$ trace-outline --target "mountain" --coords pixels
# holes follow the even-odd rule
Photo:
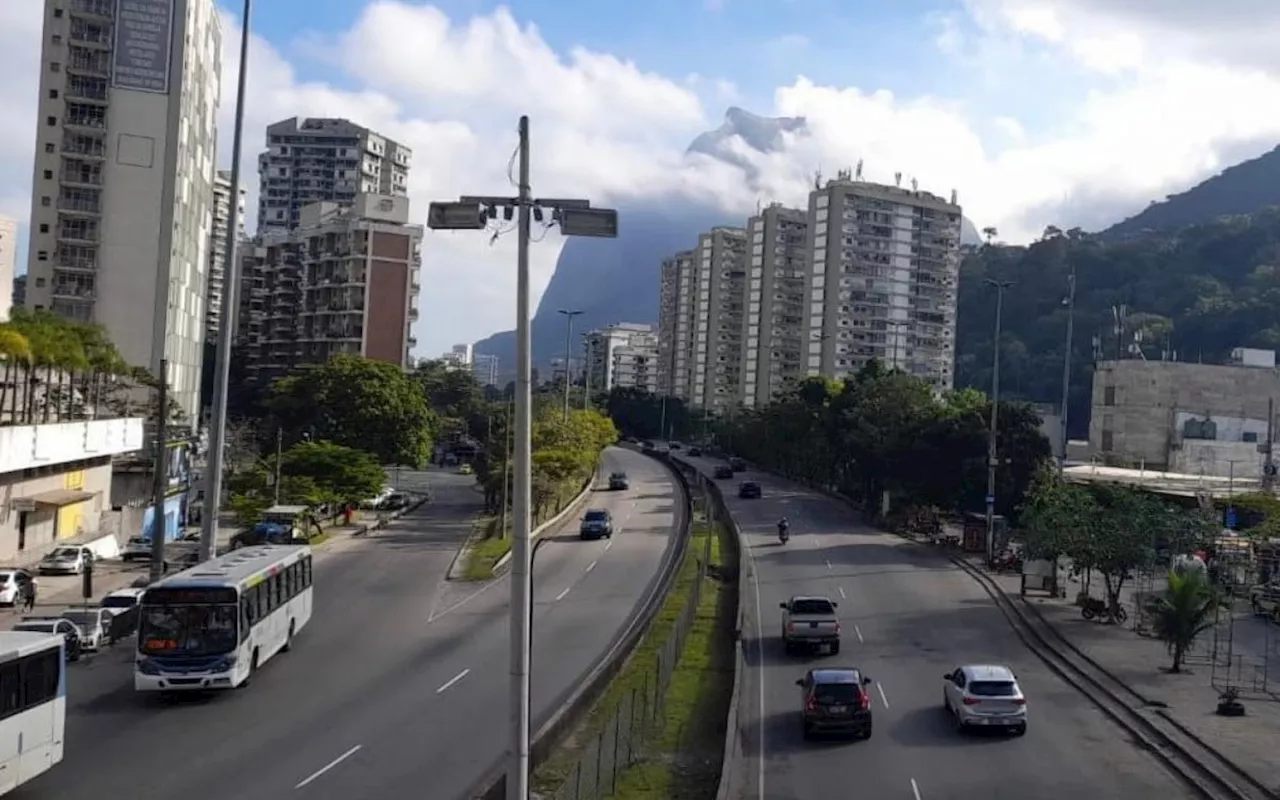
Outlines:
[[[653,201],[637,201],[619,204],[619,235],[617,239],[571,238],[565,242],[551,280],[538,306],[531,325],[533,365],[545,365],[564,354],[565,323],[560,308],[584,312],[574,319],[575,330],[581,332],[620,322],[657,323],[661,259],[696,245],[698,234],[716,225],[743,225],[745,220],[685,198],[664,198]],[[744,146],[764,155],[783,152],[788,137],[807,134],[805,118],[768,118],[731,106],[720,127],[697,136],[686,151],[686,157],[705,156],[738,168],[743,174],[743,195],[757,195],[757,169],[734,148]],[[498,356],[500,372],[510,380],[514,371],[514,331],[503,331],[475,343],[474,352]],[[982,240],[975,226],[965,219],[961,239],[966,244],[979,244]]]
[[[1260,156],[1236,165],[1182,193],[1170,195],[1162,202],[1154,202],[1142,212],[1110,227],[1098,235],[1102,240],[1112,242],[1153,232],[1166,232],[1229,215],[1249,214],[1270,206],[1280,206],[1280,146]]]

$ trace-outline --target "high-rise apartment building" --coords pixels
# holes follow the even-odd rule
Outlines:
[[[472,372],[478,383],[482,386],[496,386],[498,381],[498,367],[499,361],[498,356],[487,354],[474,354],[471,365]]]
[[[806,374],[843,378],[856,372],[872,358],[947,389],[953,386],[956,311],[961,215],[961,206],[924,191],[863,182],[844,172],[809,195],[811,267],[807,288],[809,298]]]
[[[167,359],[171,397],[196,421],[205,328],[205,296],[216,145],[215,124],[220,92],[221,27],[214,0],[167,0],[144,2],[105,0],[45,0],[28,263],[27,306],[103,325],[128,363],[159,373],[162,359]]]
[[[418,319],[422,226],[410,224],[408,198],[362,194],[350,205],[317,203],[304,208],[297,226],[290,231],[263,235],[245,250],[261,249],[246,256],[239,327],[248,370],[259,384],[286,374],[301,364],[320,364],[339,354],[351,354],[408,367],[411,348],[417,345],[410,328]],[[263,298],[262,310],[254,312],[254,297]],[[250,334],[256,324],[257,339]]]
[[[687,402],[689,398],[689,361],[691,352],[693,299],[696,280],[693,251],[683,251],[663,260],[660,273],[659,342],[657,391],[662,395],[676,397]]]
[[[233,236],[230,231],[231,201],[231,174],[229,170],[220,170],[216,173],[213,187],[212,230],[211,228],[208,273],[208,291],[206,301],[206,341],[216,341],[222,322],[225,286],[225,259],[228,247],[245,238],[246,191],[242,186],[238,192],[237,215],[237,230]]]
[[[359,194],[406,197],[411,157],[410,149],[366,128],[344,119],[295,117],[267,126],[267,149],[258,159],[260,190],[258,205],[258,234],[281,232],[300,224],[303,207],[319,202],[352,203]]]
[[[743,340],[741,402],[745,407],[763,407],[804,377],[807,345],[806,282],[808,271],[807,212],[773,203],[749,220],[747,228],[748,266],[746,335]]]
[[[692,351],[690,360],[691,380],[690,401],[693,405],[715,412],[725,411],[739,403],[742,374],[742,356],[745,328],[746,268],[746,231],[740,228],[717,227],[700,235],[694,255],[696,281],[693,299]]]
[[[592,393],[607,392],[615,388],[633,388],[654,392],[658,391],[659,335],[653,324],[619,323],[608,327],[588,333],[585,338],[586,379]]]
[[[9,320],[10,310],[15,304],[14,299],[14,288],[16,277],[17,225],[13,219],[0,215],[0,323]]]

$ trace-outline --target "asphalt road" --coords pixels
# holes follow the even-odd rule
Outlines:
[[[742,765],[751,799],[822,800],[851,796],[911,800],[1001,800],[1154,797],[1169,799],[1194,796],[1152,758],[1129,744],[1126,734],[1028,652],[980,586],[939,554],[862,525],[847,505],[761,473],[745,473],[721,484],[731,514],[741,527],[758,584],[745,593],[747,623],[743,638],[748,668],[741,694],[747,757]],[[1028,699],[1029,729],[1025,737],[960,736],[942,709],[942,675],[965,663],[1002,663],[1013,668]],[[805,742],[801,736],[799,679],[809,667],[858,666],[871,677],[875,733],[866,742]],[[838,656],[788,657],[782,653],[780,603],[795,594],[827,595],[838,603],[843,627],[842,651]],[[764,490],[761,500],[738,500],[736,482],[745,479],[759,480]],[[776,522],[784,515],[790,520],[792,538],[785,547],[777,541]],[[714,461],[684,458],[710,475]]]
[[[443,579],[481,498],[471,488],[474,478],[439,471],[432,479],[433,501],[369,538],[343,540],[316,557],[316,612],[291,652],[269,660],[250,687],[208,699],[167,702],[133,692],[127,645],[69,674],[68,735],[64,763],[14,795],[23,798],[130,798],[134,800],[299,799],[459,797],[500,758],[506,747],[508,606],[507,580],[457,586]],[[655,575],[671,536],[675,489],[665,468],[637,454],[611,449],[602,469],[627,469],[634,481],[630,493],[602,493],[591,503],[612,508],[620,529],[612,542],[553,541],[540,548],[536,572],[534,716],[542,716],[603,653]]]

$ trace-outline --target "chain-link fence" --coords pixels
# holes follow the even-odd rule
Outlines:
[[[664,715],[664,699],[688,634],[695,622],[709,564],[712,538],[717,532],[711,526],[701,552],[688,551],[684,558],[697,558],[697,579],[693,582],[687,599],[665,641],[649,665],[644,665],[632,688],[614,700],[602,727],[597,729],[582,749],[577,761],[569,770],[565,781],[556,792],[543,797],[556,800],[601,800],[613,794],[624,771],[644,758],[648,744],[661,734]],[[705,519],[694,520],[695,526],[708,527],[709,521]]]

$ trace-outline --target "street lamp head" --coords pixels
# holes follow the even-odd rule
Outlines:
[[[566,316],[571,318],[574,316],[579,315],[584,312],[580,310],[573,310],[559,309],[558,313]]]

